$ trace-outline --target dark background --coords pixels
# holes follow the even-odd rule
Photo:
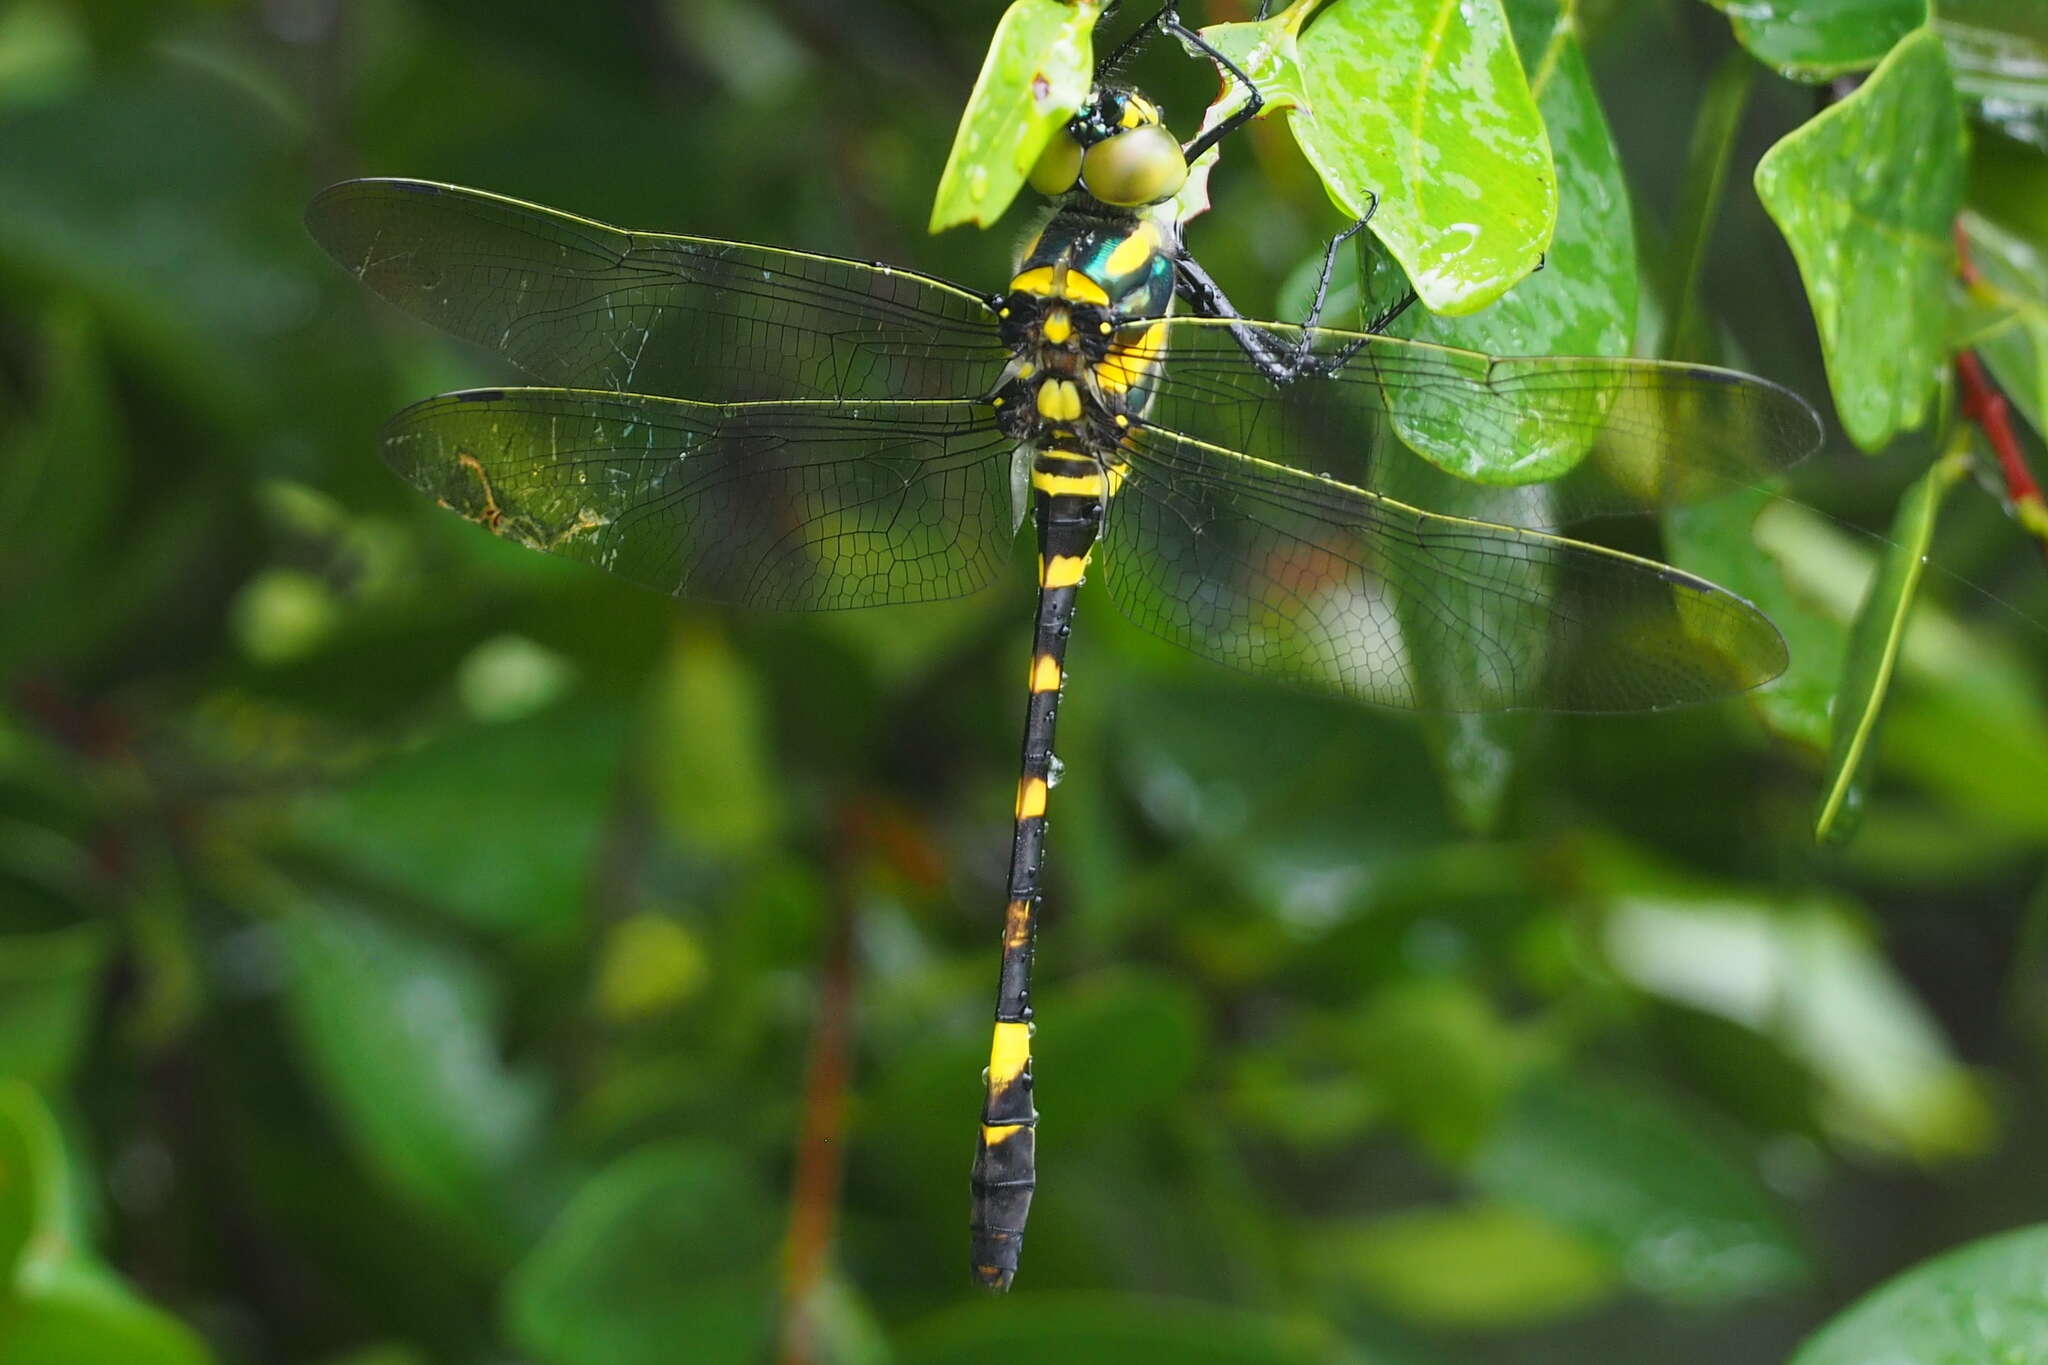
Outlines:
[[[1811,845],[1821,756],[1769,737],[1744,701],[1660,717],[1530,720],[1490,833],[1473,833],[1486,784],[1440,777],[1446,727],[1315,700],[1223,672],[1136,633],[1084,592],[1062,727],[1038,1005],[1042,1182],[1017,1292],[994,1305],[967,1284],[964,1187],[985,1052],[1022,700],[1030,574],[967,602],[803,619],[685,606],[491,540],[401,488],[374,456],[377,425],[415,397],[514,376],[368,300],[303,234],[300,208],[323,183],[361,173],[451,180],[617,222],[896,261],[990,288],[1025,222],[928,238],[930,191],[998,9],[994,3],[284,3],[15,5],[0,25],[0,1072],[31,1084],[61,1123],[82,1243],[233,1362],[646,1362],[763,1359],[787,1320],[784,1242],[833,1238],[808,1340],[821,1360],[1772,1361],[1858,1291],[1935,1251],[2048,1212],[2044,952],[2043,635],[1996,602],[2044,615],[2043,573],[1986,498],[1957,498],[1887,728],[1868,816],[1846,851]],[[1655,260],[1701,84],[1731,45],[1716,14],[1676,3],[1594,7],[1588,45]],[[1707,282],[1732,355],[1818,399],[1826,393],[1795,272],[1746,185],[1755,154],[1813,111],[1814,93],[1760,76]],[[1189,242],[1243,305],[1260,310],[1337,221],[1276,128],[1234,148]],[[1796,491],[1831,514],[1880,527],[1926,446],[1866,461],[1837,440]],[[1874,545],[1795,509],[1781,526],[1841,615]],[[1214,88],[1210,75],[1165,51],[1143,73],[1184,132]],[[850,1075],[806,1089],[807,1057],[839,1047]]]

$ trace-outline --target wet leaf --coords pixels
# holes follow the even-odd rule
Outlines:
[[[676,1142],[640,1149],[596,1174],[581,1187],[547,1235],[507,1281],[505,1311],[510,1334],[544,1365],[669,1365],[683,1354],[695,1365],[762,1360],[773,1323],[777,1241],[782,1223],[748,1166],[725,1147]]]
[[[1313,5],[1298,3],[1265,22],[1211,26],[1202,33],[1260,84],[1271,109],[1287,109],[1293,134],[1336,206],[1355,219],[1372,212],[1370,230],[1399,261],[1427,308],[1458,316],[1482,309],[1535,269],[1551,240],[1560,208],[1549,140],[1515,48],[1501,0],[1355,0],[1324,10],[1302,31]],[[1242,96],[1229,91],[1215,118]]]
[[[1869,1365],[1873,1362],[2024,1362],[2048,1358],[2048,1314],[2042,1311],[2041,1267],[2048,1256],[2048,1227],[2039,1225],[1980,1240],[1929,1260],[1892,1279],[1845,1310],[1800,1348],[1789,1365]]]
[[[1013,0],[1001,19],[962,117],[937,190],[929,227],[935,233],[960,224],[990,225],[1009,207],[1049,139],[1084,102],[1093,78],[1092,32],[1101,7],[1097,0]]]
[[[1779,141],[1757,164],[1755,188],[1796,256],[1821,338],[1831,386],[1842,424],[1859,446],[1871,452],[1924,421],[1945,359],[1943,328],[1955,259],[1951,231],[1962,197],[1966,145],[1960,104],[1938,37],[1924,29],[1897,46],[1868,81],[1840,102]]]
[[[1907,491],[1898,508],[1880,570],[1864,599],[1849,638],[1841,684],[1831,716],[1832,734],[1826,783],[1815,823],[1815,838],[1822,842],[1840,842],[1852,836],[1866,795],[1876,730],[1898,661],[1914,599],[1922,578],[1939,508],[1947,492],[1969,472],[1968,456],[1957,454],[1942,457]]]
[[[1942,0],[1935,21],[1950,57],[1959,91],[1972,103],[1973,116],[2034,147],[2048,149],[2048,7],[2008,0]]]
[[[1816,83],[1875,66],[1904,37],[1929,20],[1928,0],[1769,0],[1761,4],[1732,0],[1707,0],[1729,14],[1733,34],[1751,54],[1786,77]]]
[[[356,911],[307,896],[287,912],[280,927],[292,974],[284,997],[298,1047],[322,1094],[366,1163],[391,1189],[453,1230],[485,1264],[506,1260],[524,1241],[533,1215],[547,1194],[530,1170],[541,1096],[533,1082],[508,1070],[498,1053],[495,987],[473,963],[452,951]]]
[[[1472,1164],[1477,1188],[1499,1201],[1532,1210],[1607,1254],[1628,1284],[1675,1304],[1717,1304],[1778,1290],[1804,1279],[1809,1268],[1783,1216],[1754,1174],[1740,1166],[1684,1116],[1647,1093],[1562,1072],[1534,1078]]]

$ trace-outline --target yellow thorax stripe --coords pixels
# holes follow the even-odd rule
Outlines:
[[[1061,264],[1036,267],[1018,274],[1011,282],[1011,290],[1048,298],[1063,298],[1072,302],[1107,306],[1109,300],[1106,291],[1091,278]]]
[[[1135,271],[1156,253],[1158,245],[1157,229],[1149,222],[1141,222],[1111,251],[1104,264],[1105,271],[1112,277],[1120,277]]]
[[[1056,307],[1049,311],[1042,324],[1042,331],[1045,341],[1053,345],[1063,345],[1072,335],[1072,326],[1070,317],[1066,309]]]

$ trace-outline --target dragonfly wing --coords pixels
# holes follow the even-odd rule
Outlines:
[[[1818,416],[1798,394],[1753,376],[1707,366],[1646,360],[1551,356],[1500,358],[1382,335],[1195,317],[1175,317],[1161,331],[1165,362],[1149,417],[1156,424],[1226,448],[1247,451],[1361,487],[1409,495],[1373,457],[1389,434],[1440,468],[1491,490],[1480,505],[1484,517],[1519,525],[1557,527],[1594,517],[1693,502],[1763,484],[1818,449],[1823,435]],[[1332,372],[1276,386],[1248,360],[1238,332],[1257,333],[1273,345],[1336,364]],[[1459,512],[1475,504],[1461,496]]]
[[[664,593],[773,608],[815,610],[934,600],[971,593],[993,580],[1013,544],[1009,506],[1009,442],[991,428],[984,405],[965,402],[770,402],[714,405],[636,395],[560,389],[505,389],[448,394],[414,405],[394,417],[381,435],[385,459],[403,478],[459,514],[519,544],[597,566]]]
[[[307,211],[308,228],[324,248],[380,296],[422,320],[503,354],[545,384],[723,401],[757,398],[976,398],[990,390],[1008,357],[997,339],[995,318],[979,296],[930,276],[842,259],[713,239],[631,232],[531,204],[463,188],[409,180],[356,180],[334,185],[315,198]]]
[[[1366,702],[1420,710],[1646,711],[1711,700],[1759,685],[1783,671],[1785,644],[1770,620],[1746,602],[1699,578],[1655,562],[1541,532],[1440,515],[1149,426],[1128,437],[1122,488],[1110,504],[1096,560],[1120,609],[1139,626],[1221,663]]]

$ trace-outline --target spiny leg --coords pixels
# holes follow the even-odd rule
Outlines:
[[[1032,655],[994,1027],[984,1105],[972,1171],[971,1264],[976,1278],[989,1289],[1006,1290],[1015,1274],[1035,1183],[1035,1108],[1032,1097],[1030,984],[1048,797],[1053,778],[1053,739],[1076,595],[1100,522],[1108,491],[1100,465],[1086,456],[1047,451],[1036,457],[1032,479],[1040,548],[1040,589]]]

